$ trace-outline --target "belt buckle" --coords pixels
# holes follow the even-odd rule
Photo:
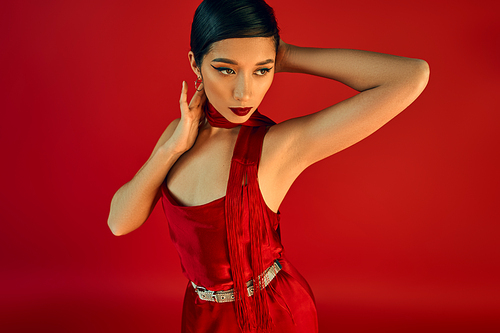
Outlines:
[[[197,285],[196,290],[199,297],[205,300],[210,301],[218,302],[215,293],[217,292],[210,290],[208,290],[205,288]]]

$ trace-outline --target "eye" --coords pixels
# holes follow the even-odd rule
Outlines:
[[[260,69],[259,69],[255,72],[256,74],[257,75],[261,76],[265,75],[270,72],[272,68],[262,68]]]
[[[235,71],[229,68],[220,68],[219,71],[223,74],[229,75],[231,74],[235,74]]]
[[[216,67],[212,66],[215,70],[219,71],[221,74],[228,75],[235,74],[235,71],[230,68],[222,67]]]

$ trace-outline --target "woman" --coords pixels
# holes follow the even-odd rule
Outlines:
[[[158,141],[149,159],[131,180],[118,190],[112,200],[108,223],[114,235],[123,235],[136,229],[147,219],[160,197],[169,223],[171,237],[179,253],[183,270],[189,281],[185,294],[182,326],[184,332],[241,332],[317,332],[317,315],[312,292],[304,279],[284,257],[279,232],[279,207],[290,186],[302,171],[312,164],[353,144],[371,134],[408,106],[423,90],[428,80],[429,68],[425,61],[357,50],[303,48],[285,43],[280,38],[273,10],[263,0],[204,0],[196,11],[191,30],[191,50],[188,54],[190,65],[197,77],[196,90],[189,104],[187,100],[188,86],[183,81],[180,101],[181,117],[170,123]],[[357,95],[315,113],[276,124],[256,111],[278,72],[306,73],[339,81],[359,91]]]

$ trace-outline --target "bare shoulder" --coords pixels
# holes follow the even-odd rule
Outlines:
[[[166,143],[170,138],[173,134],[181,118],[177,118],[170,122],[170,123],[163,132],[159,139],[158,140],[148,160],[148,161],[153,157],[160,147]],[[137,174],[143,169],[146,164],[145,164],[138,170]]]
[[[166,128],[160,137],[153,151],[153,155],[157,149],[168,141],[173,134],[181,118],[177,118],[170,122],[170,123]]]
[[[285,168],[290,170],[291,163],[300,169],[302,168],[298,165],[302,162],[296,158],[300,155],[295,154],[296,144],[297,138],[300,137],[301,125],[305,120],[304,117],[299,117],[287,120],[271,127],[265,137],[263,145],[262,159],[272,161],[274,168]],[[293,162],[290,158],[294,159]]]
[[[176,118],[168,125],[162,134],[158,142],[159,143],[163,144],[171,137],[175,130],[180,120],[180,118]]]

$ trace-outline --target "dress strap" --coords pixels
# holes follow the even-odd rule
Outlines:
[[[232,161],[236,161],[242,164],[250,165],[253,164],[259,165],[262,149],[263,140],[268,129],[268,126],[251,127],[247,126],[243,126],[240,130],[234,150],[233,154]]]
[[[263,140],[268,128],[264,126],[253,127],[242,126],[238,135],[232,159],[226,194],[225,209],[226,228],[232,279],[234,287],[236,317],[242,332],[256,331],[261,332],[269,332],[271,325],[271,319],[265,294],[260,287],[265,283],[259,275],[264,269],[264,265],[262,257],[262,248],[266,238],[266,228],[262,212],[262,205],[257,176]],[[252,280],[254,284],[254,293],[253,297],[248,297],[246,281],[243,271],[243,259],[244,251],[240,237],[247,232],[242,229],[248,229],[250,243],[250,260],[252,271]],[[243,222],[244,216],[248,219],[248,223]]]

